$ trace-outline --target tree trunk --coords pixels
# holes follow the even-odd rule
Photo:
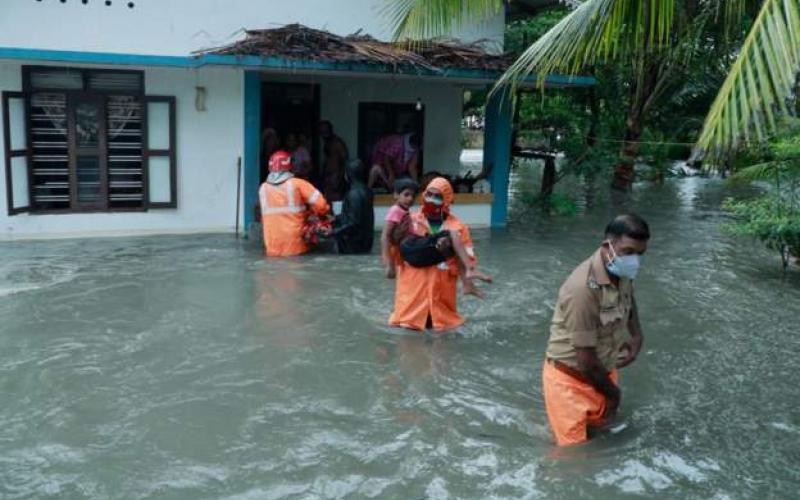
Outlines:
[[[542,198],[546,198],[552,195],[556,181],[556,169],[555,156],[548,155],[545,159],[541,189],[541,194]]]
[[[600,117],[600,106],[595,87],[590,87],[588,91],[588,102],[590,110],[590,121],[589,128],[586,135],[585,143],[587,147],[591,148],[595,146],[597,142],[597,133]]]
[[[646,62],[642,61],[638,63],[637,73],[632,92],[626,123],[626,130],[625,137],[620,149],[620,159],[615,168],[612,184],[612,188],[622,191],[627,191],[631,189],[635,174],[634,164],[641,147],[640,141],[644,128],[645,117],[656,96],[659,92],[659,80],[662,75],[659,60],[652,59]]]
[[[625,137],[620,150],[620,157],[619,161],[615,167],[612,183],[612,188],[622,191],[627,191],[631,189],[635,174],[635,169],[634,164],[640,150],[640,140],[643,128],[642,119],[641,115],[636,114],[628,117]]]

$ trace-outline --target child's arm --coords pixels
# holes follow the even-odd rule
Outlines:
[[[395,266],[390,252],[392,244],[390,237],[394,230],[396,223],[388,221],[386,221],[381,236],[381,253],[383,265],[384,265],[387,278],[391,279],[395,277]]]

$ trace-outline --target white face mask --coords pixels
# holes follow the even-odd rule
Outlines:
[[[437,207],[441,207],[443,204],[443,199],[435,196],[427,195],[425,195],[424,198],[425,203],[428,203]]]
[[[641,266],[641,256],[637,254],[621,256],[617,255],[613,247],[612,243],[608,240],[609,248],[612,254],[610,261],[606,264],[606,268],[609,273],[620,278],[626,278],[631,280],[635,279]]]

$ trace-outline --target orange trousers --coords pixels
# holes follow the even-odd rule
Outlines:
[[[605,396],[587,383],[557,369],[551,361],[545,360],[542,373],[543,392],[546,410],[551,429],[559,446],[578,444],[588,440],[588,427],[602,427],[606,422],[603,416],[606,411],[607,402]],[[611,381],[618,385],[618,371],[614,369],[610,374]]]

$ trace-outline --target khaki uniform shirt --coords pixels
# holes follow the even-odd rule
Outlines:
[[[595,348],[598,357],[608,371],[615,367],[620,348],[629,338],[627,326],[631,314],[633,299],[633,284],[629,279],[620,278],[618,285],[614,285],[606,270],[599,248],[592,256],[577,267],[561,287],[557,303],[551,323],[550,336],[547,349],[547,357],[578,369],[576,348]]]

